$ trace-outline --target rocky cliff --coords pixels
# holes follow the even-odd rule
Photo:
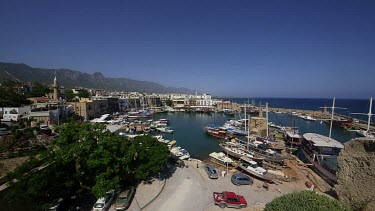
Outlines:
[[[340,200],[350,206],[355,210],[375,210],[375,139],[361,138],[354,139],[344,144],[344,148],[340,153],[338,160],[338,184],[335,188]]]

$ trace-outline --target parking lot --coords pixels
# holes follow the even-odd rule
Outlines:
[[[303,189],[300,183],[294,182],[289,182],[277,185],[272,183],[267,190],[262,187],[263,182],[254,179],[254,185],[237,186],[233,185],[230,179],[232,174],[237,172],[229,172],[229,174],[222,178],[220,174],[218,179],[209,179],[203,167],[204,164],[200,163],[198,169],[196,161],[185,161],[186,167],[180,168],[179,166],[170,177],[165,180],[165,187],[164,180],[155,179],[151,184],[142,184],[138,187],[134,198],[128,210],[135,211],[142,209],[151,211],[160,210],[184,210],[188,211],[195,210],[224,210],[214,205],[212,192],[231,191],[244,196],[247,201],[249,207],[244,210],[256,210],[260,209],[274,198],[293,191]],[[219,173],[222,169],[217,169]],[[114,210],[113,205],[110,210]]]

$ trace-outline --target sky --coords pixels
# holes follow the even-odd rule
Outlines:
[[[153,81],[167,86],[184,87],[213,95],[237,97],[354,98],[368,98],[375,95],[375,1],[317,0],[272,1],[262,0],[257,1],[247,0],[208,0],[108,1],[49,1],[6,1],[0,0],[0,62],[24,63],[32,67],[55,68],[66,68],[89,73],[100,72],[107,77],[126,77],[131,79]]]

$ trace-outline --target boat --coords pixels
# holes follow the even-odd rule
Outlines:
[[[291,131],[285,131],[284,135],[285,137],[285,141],[287,145],[289,145],[300,146],[301,144],[302,136],[295,130]]]
[[[143,130],[144,133],[150,133],[151,129],[150,127],[145,127]]]
[[[363,137],[371,138],[375,138],[375,136],[367,131],[361,130],[357,130],[355,131],[356,133],[357,134]]]
[[[312,121],[316,121],[316,119],[308,115],[301,117],[305,120]]]
[[[203,131],[206,132],[208,132],[210,130],[219,129],[220,127],[213,124],[208,124],[207,126],[203,127]]]
[[[249,145],[243,145],[241,144],[243,149],[247,152],[253,154],[251,155],[256,156],[264,158],[264,160],[268,162],[275,163],[282,165],[284,164],[284,160],[290,160],[294,158],[287,156],[285,156],[269,148],[264,148],[259,146],[266,146],[265,144],[259,143],[250,142],[250,144]]]
[[[228,137],[227,131],[218,129],[213,129],[215,130],[208,130],[207,133],[212,136],[218,138],[223,139],[227,137]]]
[[[355,132],[359,135],[365,137],[371,138],[375,138],[374,133],[373,135],[370,131],[371,119],[371,117],[375,115],[373,114],[372,113],[372,100],[374,99],[370,98],[370,103],[369,112],[367,114],[361,113],[353,113],[351,114],[362,115],[367,115],[368,117],[367,125],[367,129],[366,131],[360,130],[356,130]],[[359,121],[358,122],[359,124]]]
[[[340,152],[344,148],[343,144],[338,141],[331,138],[332,128],[334,117],[335,104],[335,98],[333,98],[332,110],[331,114],[329,136],[326,136],[314,133],[304,133],[302,141],[301,148],[306,162],[310,164],[309,166],[314,170],[324,179],[332,186],[337,184],[336,169],[337,171],[337,158]]]
[[[227,109],[223,109],[223,113],[228,116],[234,116],[235,115],[235,111]]]
[[[294,116],[298,116],[298,113],[294,112],[291,112],[291,115]]]
[[[168,125],[170,124],[170,121],[167,119],[159,119],[160,124],[161,123],[164,123]]]
[[[245,156],[244,156],[240,158],[240,163],[238,166],[238,168],[242,169],[243,171],[251,176],[266,182],[270,183],[274,183],[275,176],[269,173],[268,172],[267,170],[259,166],[258,166],[257,162],[254,161]]]
[[[228,157],[222,152],[213,152],[209,154],[210,159],[214,162],[217,163],[221,164],[226,165],[226,164],[234,166],[235,164],[235,163],[232,159]]]
[[[182,155],[178,158],[181,160],[189,159],[190,157],[190,155],[188,151],[184,149],[180,149],[180,153],[182,153]]]
[[[231,142],[220,143],[219,145],[224,152],[233,157],[237,159],[239,159],[243,156],[249,157],[250,158],[258,162],[262,162],[264,159],[263,157],[255,155],[252,154],[247,152],[239,146],[239,144]]]
[[[159,131],[165,133],[172,133],[175,131],[170,127],[161,127],[159,128],[155,128]]]
[[[336,167],[337,157],[343,148],[343,144],[329,137],[314,133],[306,133],[303,135],[302,146],[302,150],[303,154],[307,160],[311,165],[312,168],[324,179],[332,185],[337,183],[336,171]]]

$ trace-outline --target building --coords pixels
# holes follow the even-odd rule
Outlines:
[[[228,101],[218,101],[220,102],[216,102],[216,109],[220,111],[225,110],[241,110],[241,106],[240,104]]]
[[[23,117],[29,115],[31,111],[31,106],[24,106],[22,107],[0,107],[0,113],[1,113],[3,118],[0,120],[3,122],[8,122],[13,121],[17,122],[18,121]]]
[[[97,99],[81,98],[79,102],[70,102],[66,103],[73,106],[74,113],[82,117],[87,120],[97,118],[106,113],[109,113],[108,99]]]

